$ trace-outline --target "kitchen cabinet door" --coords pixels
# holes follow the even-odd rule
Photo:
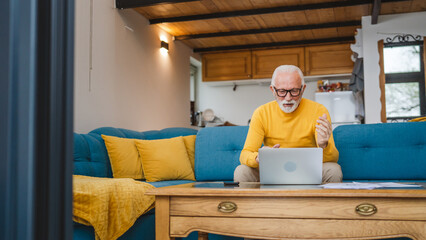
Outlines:
[[[327,45],[317,46],[305,47],[305,63],[306,69],[305,73],[307,76],[312,75],[321,75],[338,74],[351,73],[353,68],[354,64],[351,59],[352,52],[350,48],[350,44],[348,43],[346,44],[341,44]]]
[[[209,53],[203,54],[202,60],[203,68],[203,81],[218,81],[233,80],[250,79],[252,78],[251,57],[251,51],[237,51],[239,52],[215,53]]]
[[[305,67],[304,64],[304,50],[303,46],[298,48],[271,49],[265,50],[254,50],[252,53],[253,78],[271,78],[275,68],[281,65],[296,65],[304,72]]]

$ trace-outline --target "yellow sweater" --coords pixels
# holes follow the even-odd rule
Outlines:
[[[258,154],[258,149],[263,145],[272,147],[276,144],[280,144],[280,148],[314,147],[318,147],[316,143],[316,121],[322,114],[326,113],[328,121],[331,121],[328,111],[323,105],[303,98],[295,111],[291,113],[286,113],[282,111],[276,101],[272,101],[261,106],[255,110],[252,116],[248,133],[245,144],[240,156],[240,163],[257,169],[258,165],[255,159]],[[327,146],[323,151],[323,162],[337,162],[339,154],[335,146],[333,135],[331,135]]]

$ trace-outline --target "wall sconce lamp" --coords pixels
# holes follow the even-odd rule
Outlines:
[[[161,53],[164,53],[162,54],[168,53],[169,48],[169,44],[167,42],[163,41],[161,41],[161,45],[160,49]]]

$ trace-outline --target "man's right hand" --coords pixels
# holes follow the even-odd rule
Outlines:
[[[280,146],[280,144],[276,144],[272,147],[266,146],[261,147],[264,148],[279,148]],[[259,163],[259,159],[257,155],[255,159],[257,163]]]

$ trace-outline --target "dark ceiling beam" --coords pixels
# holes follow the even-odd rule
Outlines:
[[[361,26],[361,21],[355,20],[356,21],[334,22],[318,24],[299,25],[282,27],[269,28],[259,29],[254,29],[237,31],[223,32],[216,32],[200,34],[185,35],[175,36],[175,40],[185,40],[202,38],[219,37],[235,36],[239,35],[258,34],[278,32],[294,31],[303,30],[317,29],[330,28],[338,27],[357,26]]]
[[[133,8],[139,7],[143,7],[161,4],[176,3],[188,2],[193,1],[200,1],[198,0],[116,0],[116,8],[120,9]]]
[[[213,13],[205,14],[189,15],[173,17],[165,18],[160,18],[150,19],[150,24],[157,24],[167,22],[178,22],[187,21],[202,20],[216,18],[236,17],[241,16],[255,15],[277,13],[282,13],[296,11],[300,11],[331,8],[342,7],[354,6],[358,5],[371,4],[371,0],[342,0],[339,1],[319,3],[299,5],[268,8],[254,9],[234,11]],[[382,0],[382,2],[393,2],[408,1],[410,0]]]
[[[371,23],[372,25],[377,24],[378,20],[378,17],[380,13],[381,5],[381,0],[373,0],[373,4],[371,16],[372,16],[371,21]]]
[[[279,47],[299,45],[313,44],[326,43],[349,42],[353,42],[355,37],[351,36],[347,37],[328,38],[322,39],[301,40],[299,41],[277,42],[267,43],[256,44],[244,45],[224,46],[204,48],[196,48],[192,51],[197,52],[201,52],[222,51],[232,50],[251,49],[259,48],[274,47]]]

